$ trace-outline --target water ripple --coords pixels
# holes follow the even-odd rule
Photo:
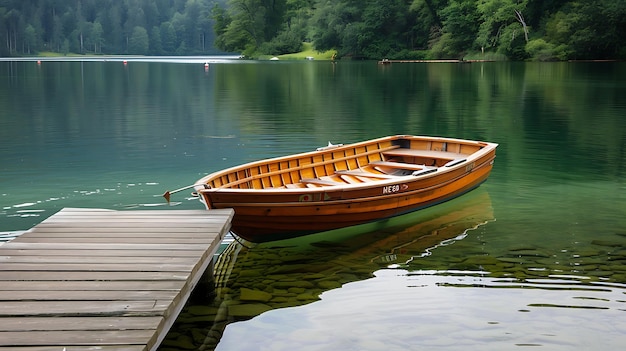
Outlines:
[[[624,287],[594,286],[576,278],[540,280],[530,283],[509,278],[505,279],[485,277],[485,272],[457,271],[408,271],[396,269],[386,269],[375,272],[376,277],[370,280],[351,283],[322,294],[320,301],[313,304],[284,310],[269,311],[251,320],[228,325],[217,350],[243,350],[254,345],[265,345],[274,350],[298,349],[303,350],[338,349],[352,345],[352,349],[378,350],[371,345],[385,345],[385,350],[427,349],[464,350],[472,349],[495,350],[507,350],[516,347],[542,347],[550,350],[595,349],[601,344],[603,348],[618,347],[626,335],[615,323],[624,310]],[[278,339],[271,338],[278,333],[282,336]]]

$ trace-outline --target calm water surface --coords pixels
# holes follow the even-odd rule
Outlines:
[[[626,245],[626,63],[543,63],[399,64],[380,66],[373,62],[254,62],[212,63],[206,71],[202,63],[134,62],[0,62],[0,231],[28,229],[64,207],[93,207],[114,209],[165,208],[162,192],[190,184],[206,173],[243,162],[309,150],[326,144],[351,142],[393,134],[422,134],[486,140],[500,143],[492,177],[476,191],[461,198],[389,224],[305,239],[246,247],[233,242],[215,265],[217,289],[213,295],[198,294],[185,310],[163,344],[162,350],[203,349],[234,350],[373,350],[471,349],[502,350],[533,346],[548,350],[604,350],[624,346],[626,339]],[[174,197],[174,209],[203,208],[196,200],[182,193]]]

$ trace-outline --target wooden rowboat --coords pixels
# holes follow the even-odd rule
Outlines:
[[[397,135],[346,145],[332,145],[310,152],[253,162],[212,173],[198,180],[193,186],[206,208],[233,208],[235,212],[232,227],[233,234],[252,242],[262,242],[293,237],[366,223],[400,215],[434,205],[459,196],[475,188],[487,179],[492,168],[497,144],[485,142],[436,137]]]

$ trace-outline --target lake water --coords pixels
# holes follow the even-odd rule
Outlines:
[[[233,242],[215,264],[217,290],[211,295],[195,295],[164,342],[161,350],[206,349],[229,350],[469,350],[504,350],[535,346],[548,350],[605,350],[626,345],[626,146],[626,63],[537,63],[407,64],[379,65],[375,62],[265,62],[211,61],[207,69],[198,59],[187,62],[0,62],[0,231],[26,230],[64,207],[92,207],[114,209],[165,208],[162,192],[188,185],[207,173],[247,161],[312,150],[329,142],[346,143],[393,134],[436,135],[499,142],[493,174],[479,189],[453,201],[404,218],[386,228],[368,227],[357,233],[348,231],[250,247]],[[173,209],[202,209],[201,204],[184,192],[173,196]]]

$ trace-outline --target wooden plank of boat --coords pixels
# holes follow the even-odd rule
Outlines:
[[[395,175],[404,175],[421,176],[432,173],[436,172],[439,168],[435,166],[428,166],[421,164],[411,164],[402,162],[382,161],[377,161],[370,164],[375,167],[374,168],[385,172],[384,169],[387,168],[394,170],[397,170]],[[402,174],[397,174],[399,172]]]
[[[360,184],[366,181],[371,181],[371,179],[363,178],[358,177],[353,175],[344,174],[342,175],[336,175],[343,181],[348,184]]]
[[[384,152],[385,155],[390,156],[404,156],[415,157],[434,158],[446,160],[450,161],[456,159],[467,156],[463,154],[445,151],[425,150],[418,150],[402,148],[397,149]]]
[[[359,156],[367,156],[372,154],[384,152],[393,150],[400,147],[399,145],[395,145],[390,147],[383,149],[370,150],[356,155],[352,155],[318,162],[281,169],[260,174],[246,177],[226,184],[220,187],[224,188],[228,187],[228,188],[248,182],[270,176],[280,175],[288,172],[300,170],[302,167],[306,167],[310,168],[334,164],[338,162],[351,160],[355,159]]]
[[[341,185],[341,183],[329,180],[327,180],[316,178],[312,178],[308,179],[301,179],[300,182],[303,183],[307,184],[307,183],[311,184],[327,186],[334,186]]]
[[[377,168],[382,166],[383,167],[393,168],[398,169],[415,170],[416,171],[425,169],[430,167],[424,165],[404,163],[404,162],[381,161],[376,161],[371,163],[371,165],[376,167]]]
[[[345,170],[341,171],[336,171],[335,174],[344,175],[350,175],[360,177],[372,178],[383,179],[393,179],[398,178],[398,176],[379,173],[374,173],[361,170]]]

